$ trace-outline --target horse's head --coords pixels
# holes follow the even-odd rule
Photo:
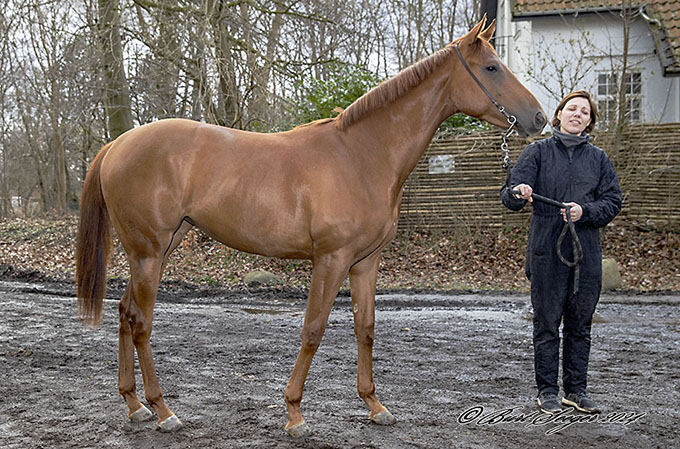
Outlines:
[[[540,132],[546,124],[546,116],[538,101],[522,84],[501,60],[489,42],[495,30],[495,18],[485,30],[486,15],[477,26],[451,45],[458,45],[459,55],[453,55],[450,59],[454,65],[453,75],[450,79],[451,87],[449,91],[452,95],[451,101],[459,111],[504,128],[509,126],[508,121],[495,105],[483,89],[505,109],[507,113],[516,117],[518,133],[527,136]],[[467,71],[466,62],[472,74]],[[478,79],[477,83],[472,75]]]

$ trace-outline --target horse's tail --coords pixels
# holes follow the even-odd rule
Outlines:
[[[112,244],[112,228],[105,201],[102,192],[100,177],[102,161],[111,144],[111,142],[102,148],[93,161],[84,181],[80,203],[80,217],[76,248],[76,289],[79,315],[84,322],[93,326],[97,326],[101,319],[103,300],[106,293],[106,272],[108,260]]]

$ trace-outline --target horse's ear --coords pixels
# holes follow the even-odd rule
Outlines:
[[[496,19],[494,18],[488,28],[479,34],[479,38],[483,39],[487,41],[490,41],[495,31],[496,25]]]
[[[466,34],[463,38],[463,40],[469,40],[469,43],[474,43],[477,39],[484,28],[486,21],[486,14],[485,12],[480,22]]]

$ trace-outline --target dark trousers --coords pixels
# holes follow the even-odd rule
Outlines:
[[[548,392],[555,394],[559,393],[558,378],[560,337],[559,332],[560,322],[563,323],[562,335],[563,369],[563,387],[565,394],[585,392],[587,384],[587,373],[591,342],[590,338],[592,319],[600,294],[601,280],[597,278],[581,278],[579,290],[575,296],[572,292],[572,276],[568,275],[567,286],[557,280],[563,276],[551,279],[549,275],[539,281],[533,272],[532,281],[531,296],[534,313],[533,323],[534,327],[533,337],[535,374],[539,393]]]

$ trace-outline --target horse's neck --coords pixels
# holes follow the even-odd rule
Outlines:
[[[454,112],[453,105],[447,103],[447,94],[446,89],[449,74],[440,66],[426,79],[390,104],[368,114],[350,128],[347,133],[356,141],[353,146],[362,152],[369,151],[379,155],[371,154],[370,160],[374,163],[382,163],[391,169],[395,178],[390,181],[400,188],[413,170],[425,151],[440,124]]]

